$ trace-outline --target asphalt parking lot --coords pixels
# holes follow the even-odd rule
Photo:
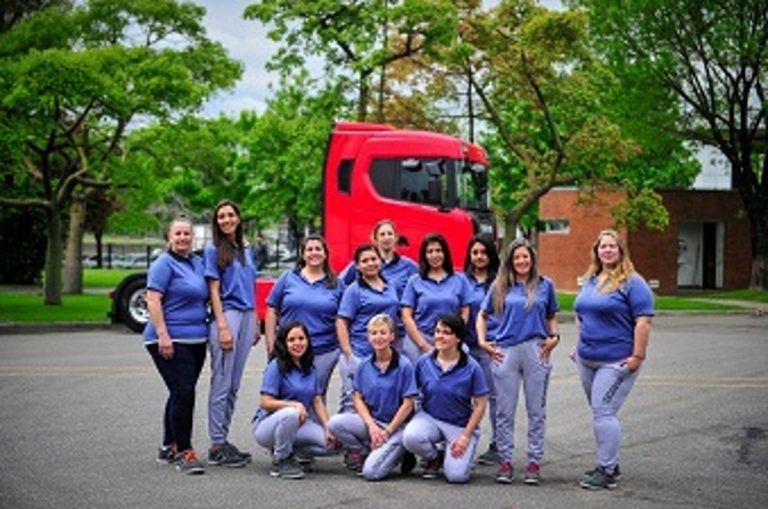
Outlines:
[[[182,476],[171,467],[155,463],[154,457],[161,435],[161,416],[166,392],[137,336],[120,329],[0,335],[0,508],[248,508],[415,507],[543,508],[547,507],[768,508],[768,316],[738,315],[665,315],[655,320],[647,363],[621,414],[624,432],[621,464],[623,478],[617,490],[592,492],[577,487],[582,472],[595,463],[589,413],[568,353],[574,341],[572,325],[563,325],[563,344],[556,350],[549,399],[547,446],[541,487],[494,484],[495,467],[477,466],[468,485],[451,486],[442,481],[396,477],[380,483],[368,483],[344,471],[339,457],[318,459],[315,471],[302,481],[275,480],[267,475],[269,458],[250,437],[250,419],[256,406],[264,359],[263,346],[256,346],[249,363],[235,417],[231,441],[254,454],[254,463],[240,470],[210,467],[203,477]],[[206,408],[208,372],[206,367],[200,380],[193,442],[202,456],[207,449]],[[517,441],[519,453],[525,451],[525,420],[519,412]],[[339,380],[333,379],[330,403],[336,403]],[[480,445],[483,450],[488,439],[486,432]],[[518,467],[525,459],[518,453]]]

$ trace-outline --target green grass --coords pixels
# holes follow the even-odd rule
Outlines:
[[[60,322],[99,322],[106,323],[108,319],[107,314],[112,302],[106,294],[98,295],[63,295],[61,306],[44,306],[42,296],[34,293],[0,293],[0,322],[28,322],[37,323]]]
[[[755,290],[745,289],[743,290],[720,291],[703,293],[696,296],[702,298],[722,300],[740,300],[764,303],[768,303],[768,290]]]
[[[704,301],[689,297],[667,296],[656,296],[654,301],[656,310],[663,311],[667,311],[671,310],[678,311],[725,311],[739,309],[741,308],[726,301],[721,303]],[[572,311],[576,294],[568,293],[558,293],[558,300],[562,311]]]
[[[84,270],[84,288],[115,288],[127,275],[143,271],[140,269],[100,269],[88,268]]]

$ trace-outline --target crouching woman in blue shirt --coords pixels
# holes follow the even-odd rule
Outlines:
[[[646,354],[654,312],[652,292],[642,277],[636,273],[623,240],[615,230],[603,230],[592,247],[590,266],[585,276],[586,280],[574,303],[578,336],[578,345],[574,356],[583,388],[593,414],[592,425],[597,447],[597,466],[585,473],[579,485],[586,489],[616,488],[619,475],[619,454],[621,438],[621,428],[617,415],[635,382]]]
[[[396,331],[395,321],[388,314],[377,314],[367,323],[368,339],[374,353],[362,360],[355,373],[353,401],[356,413],[337,414],[331,420],[329,427],[331,431],[349,451],[348,468],[362,473],[367,480],[380,480],[387,476],[402,459],[405,451],[402,445],[403,425],[412,413],[417,392],[412,364],[392,347]]]
[[[253,434],[258,444],[270,450],[274,456],[270,476],[291,479],[299,479],[305,476],[293,452],[300,452],[305,457],[325,454],[335,439],[328,430],[328,413],[322,398],[316,370],[313,366],[314,357],[308,332],[305,326],[299,322],[291,322],[279,329],[274,346],[274,357],[266,367],[261,388],[261,404],[254,418]]]
[[[191,444],[196,384],[205,360],[207,331],[207,311],[206,304],[209,295],[202,259],[191,253],[192,239],[192,223],[184,217],[178,217],[170,223],[167,239],[170,248],[154,261],[148,273],[146,302],[150,317],[143,334],[146,348],[153,360],[169,392],[165,408],[163,442],[157,458],[158,462],[174,463],[179,471],[188,474],[200,474],[205,471]]]
[[[466,328],[463,320],[456,314],[440,314],[435,329],[434,352],[421,356],[415,368],[416,380],[422,396],[422,407],[407,426],[404,432],[404,445],[407,450],[421,457],[425,462],[423,477],[427,479],[437,478],[442,467],[446,480],[451,483],[466,483],[469,479],[472,461],[480,435],[479,426],[487,405],[488,388],[482,370],[477,361],[462,350],[461,345],[466,335]],[[438,448],[439,443],[444,443],[444,451]]]

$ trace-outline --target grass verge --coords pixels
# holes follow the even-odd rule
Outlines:
[[[107,295],[63,295],[61,306],[50,306],[44,305],[42,296],[37,294],[0,293],[0,322],[29,323],[74,322],[100,322],[105,324],[108,320],[107,313],[111,307],[111,302]]]
[[[114,288],[127,276],[134,273],[143,272],[139,269],[99,269],[89,268],[84,270],[83,283],[84,288]]]

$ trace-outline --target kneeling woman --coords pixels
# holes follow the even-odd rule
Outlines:
[[[437,478],[442,466],[447,481],[453,483],[463,483],[468,481],[474,454],[480,435],[479,426],[487,405],[487,396],[489,392],[482,369],[476,361],[462,350],[461,344],[466,334],[465,324],[459,316],[454,314],[443,314],[438,317],[435,333],[434,351],[420,358],[415,368],[416,380],[422,396],[422,408],[407,426],[404,432],[404,445],[407,450],[421,457],[425,463],[423,477],[428,479]],[[437,447],[444,442],[444,451]]]
[[[307,456],[324,455],[334,439],[328,430],[328,412],[322,399],[316,371],[313,367],[313,356],[309,335],[305,326],[299,322],[292,322],[279,329],[274,348],[275,356],[266,367],[261,388],[261,404],[254,418],[253,434],[258,444],[271,450],[274,458],[270,476],[297,479],[305,476],[293,452],[299,452]]]
[[[368,339],[375,353],[362,360],[355,373],[353,401],[356,413],[338,414],[331,419],[329,427],[333,435],[337,437],[349,451],[349,465],[352,470],[360,471],[367,480],[380,480],[387,476],[402,459],[405,451],[402,445],[403,425],[412,413],[417,390],[415,383],[413,366],[407,358],[398,354],[392,346],[396,331],[394,320],[388,314],[379,314],[372,317],[367,326]]]

